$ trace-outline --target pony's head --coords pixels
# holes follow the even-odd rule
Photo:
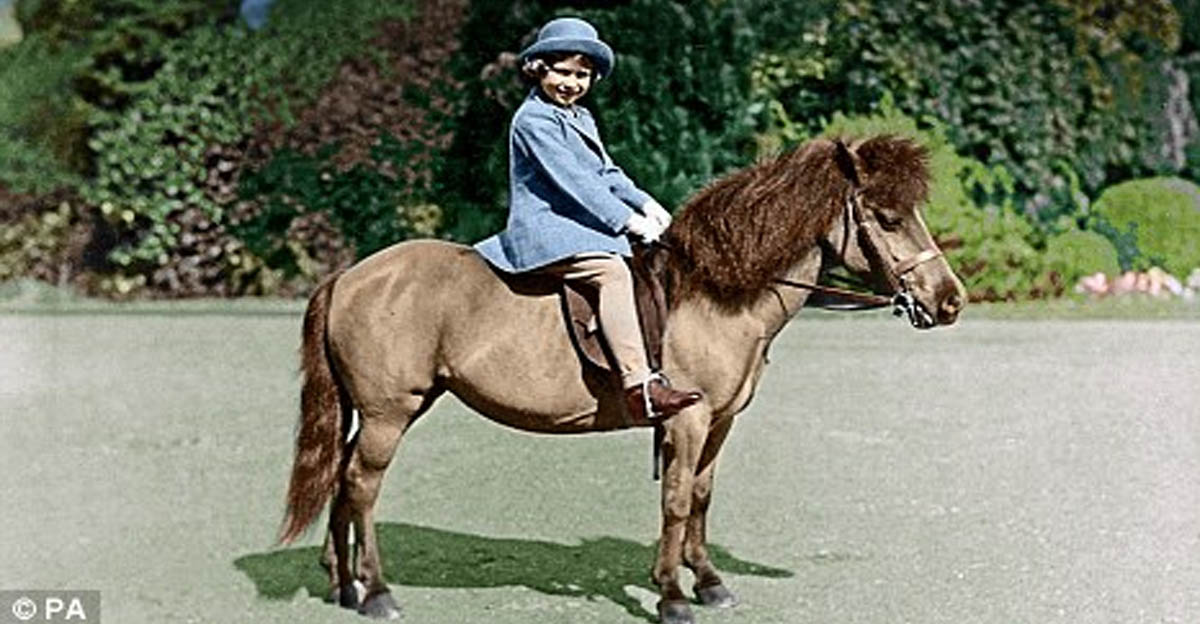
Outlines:
[[[966,297],[961,283],[945,261],[923,222],[918,207],[927,197],[929,180],[927,151],[911,140],[883,135],[848,144],[842,141],[814,140],[787,154],[724,177],[697,194],[686,204],[670,233],[679,256],[676,268],[680,297],[702,292],[717,302],[734,306],[753,301],[778,278],[809,256],[814,246],[822,248],[827,263],[839,264],[904,299],[915,327],[954,323]]]
[[[833,157],[848,186],[843,193],[841,216],[821,239],[822,250],[851,272],[874,283],[877,290],[894,295],[914,326],[921,328],[953,324],[966,301],[965,289],[946,261],[924,222],[919,207],[928,198],[928,151],[911,140],[889,136],[880,136],[849,144],[839,140],[833,142]]]

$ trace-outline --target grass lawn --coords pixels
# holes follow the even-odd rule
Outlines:
[[[804,313],[777,338],[759,393],[739,421],[722,457],[709,532],[727,581],[744,603],[731,611],[696,613],[702,623],[1185,622],[1200,612],[1200,331],[1195,307],[1100,303],[972,307],[955,327],[920,333],[883,314]],[[7,502],[0,518],[0,588],[99,589],[108,622],[362,622],[358,616],[321,603],[325,582],[315,562],[320,532],[288,550],[273,547],[289,465],[298,389],[296,352],[302,301],[107,302],[77,301],[24,286],[0,293],[0,485]],[[565,438],[524,434],[494,425],[447,397],[406,438],[377,508],[389,581],[410,623],[651,622],[656,598],[647,579],[659,522],[657,486],[649,480],[649,434],[641,431]]]

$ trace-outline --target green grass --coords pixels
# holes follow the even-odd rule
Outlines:
[[[919,333],[890,318],[803,315],[778,337],[759,391],[737,424],[721,458],[709,533],[727,580],[744,604],[731,612],[698,611],[699,624],[813,624],[831,622],[1183,622],[1200,610],[1195,535],[1200,535],[1195,358],[1200,349],[1200,325],[1178,322],[997,320],[969,317],[954,328]],[[106,621],[136,624],[166,622],[363,623],[359,616],[323,603],[324,580],[315,560],[320,531],[285,550],[273,546],[289,466],[298,394],[298,313],[258,314],[259,302],[146,303],[82,311],[97,302],[58,303],[0,317],[0,487],[7,507],[0,517],[0,586],[100,589]],[[408,433],[385,484],[377,514],[389,583],[411,623],[603,624],[651,622],[656,598],[646,581],[659,525],[658,485],[651,482],[648,431],[566,437],[529,435],[494,425],[447,397]]]
[[[67,314],[72,315],[106,314],[157,315],[298,315],[303,313],[306,301],[301,299],[261,298],[164,300],[142,300],[123,302],[102,299],[81,297],[69,288],[58,288],[36,280],[25,279],[0,283],[0,313],[43,315]]]
[[[1004,320],[1034,320],[1038,319],[1081,320],[1200,320],[1200,299],[1186,300],[1176,298],[1170,299],[1161,299],[1143,295],[1134,295],[1099,299],[1091,299],[1068,297],[1053,300],[1030,302],[974,304],[966,309],[964,322],[974,318]]]

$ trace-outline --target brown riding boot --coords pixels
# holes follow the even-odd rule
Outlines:
[[[661,375],[655,374],[645,382],[626,389],[626,402],[633,424],[654,424],[665,420],[682,410],[698,402],[702,397],[701,393],[694,391],[679,391],[671,388]]]

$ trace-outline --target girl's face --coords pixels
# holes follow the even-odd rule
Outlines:
[[[584,55],[574,55],[549,64],[546,73],[540,80],[540,86],[542,90],[549,99],[560,106],[568,107],[586,94],[591,85],[593,77],[592,63]]]

